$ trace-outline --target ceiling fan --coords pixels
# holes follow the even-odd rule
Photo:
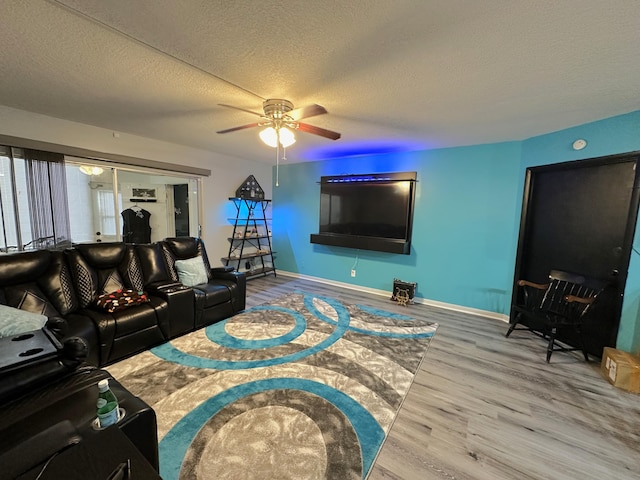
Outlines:
[[[328,113],[324,107],[315,104],[295,109],[293,103],[285,99],[268,99],[263,102],[263,114],[251,110],[224,104],[218,105],[246,112],[261,117],[261,121],[219,131],[217,133],[222,134],[255,127],[268,127],[260,135],[263,141],[269,145],[274,147],[282,145],[286,147],[295,142],[295,138],[290,130],[297,130],[335,140],[341,137],[340,133],[304,123],[298,120]],[[264,137],[269,137],[269,141]]]

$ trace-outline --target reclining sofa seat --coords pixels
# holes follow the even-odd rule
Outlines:
[[[76,289],[80,308],[80,313],[90,318],[97,327],[100,360],[99,365],[109,364],[169,339],[168,303],[161,298],[149,294],[150,303],[143,303],[110,313],[96,306],[94,301],[99,295],[123,289],[143,290],[142,270],[133,245],[119,242],[106,243],[79,244],[74,248],[65,251]]]
[[[203,242],[200,238],[186,237],[167,238],[161,242],[170,278],[175,282],[181,282],[175,264],[176,260],[184,260],[198,257],[202,258],[209,282],[193,286],[195,305],[195,328],[199,328],[231,316],[245,309],[246,285],[246,277],[241,273],[236,272],[230,267],[211,268]]]
[[[59,338],[81,337],[89,345],[97,345],[98,341],[97,330],[89,317],[78,312],[80,307],[72,282],[71,274],[62,252],[58,251],[39,250],[0,257],[0,304],[43,315],[48,317],[47,327]],[[99,351],[90,347],[86,361],[97,366],[99,362]]]

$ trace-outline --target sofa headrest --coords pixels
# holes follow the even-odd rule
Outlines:
[[[50,265],[52,252],[45,250],[37,250],[39,251],[26,252],[0,256],[0,286],[13,285],[33,281],[42,275]]]
[[[168,238],[164,239],[165,243],[175,256],[176,258],[181,259],[193,258],[199,255],[200,253],[198,246],[198,239],[191,237],[175,237],[173,238]]]
[[[145,284],[147,284],[169,280],[170,276],[166,266],[164,252],[161,244],[157,243],[151,244],[135,244],[135,250],[138,256],[144,277]]]
[[[121,242],[115,242],[111,243],[102,243],[78,244],[76,248],[90,265],[94,268],[100,269],[117,267],[123,260],[127,249],[127,245]]]

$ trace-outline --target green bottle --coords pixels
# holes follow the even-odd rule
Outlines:
[[[114,424],[119,420],[119,407],[117,399],[109,387],[108,379],[104,379],[98,382],[98,386],[97,415],[100,428],[104,428]]]

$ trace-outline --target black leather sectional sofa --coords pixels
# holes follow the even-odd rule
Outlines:
[[[203,242],[198,238],[178,237],[151,244],[103,243],[81,244],[63,251],[44,250],[0,256],[0,304],[48,316],[50,325],[62,342],[71,337],[81,337],[88,345],[87,363],[102,367],[183,334],[231,316],[245,308],[246,282],[244,274],[224,267],[211,269]],[[111,312],[99,307],[95,301],[100,295],[124,289],[143,293],[149,301]],[[181,284],[176,261],[201,257],[206,270],[207,281],[188,288]]]
[[[0,337],[0,477],[25,479],[40,478],[106,478],[126,464],[131,466],[132,478],[158,478],[158,447],[155,411],[143,401],[130,393],[104,370],[99,368],[183,334],[228,317],[245,308],[245,275],[226,268],[211,268],[202,240],[182,236],[151,244],[103,243],[82,244],[63,251],[37,251],[0,256],[0,304],[13,308],[1,313],[11,329],[23,317],[34,317],[16,309],[38,314],[39,321],[46,317],[46,328]],[[96,429],[95,414],[98,380],[108,378],[121,407],[122,420],[104,430]],[[187,287],[180,281],[183,263],[195,260],[200,267],[199,283]],[[110,301],[113,297],[125,300],[115,309]],[[34,355],[23,360],[22,354]]]

